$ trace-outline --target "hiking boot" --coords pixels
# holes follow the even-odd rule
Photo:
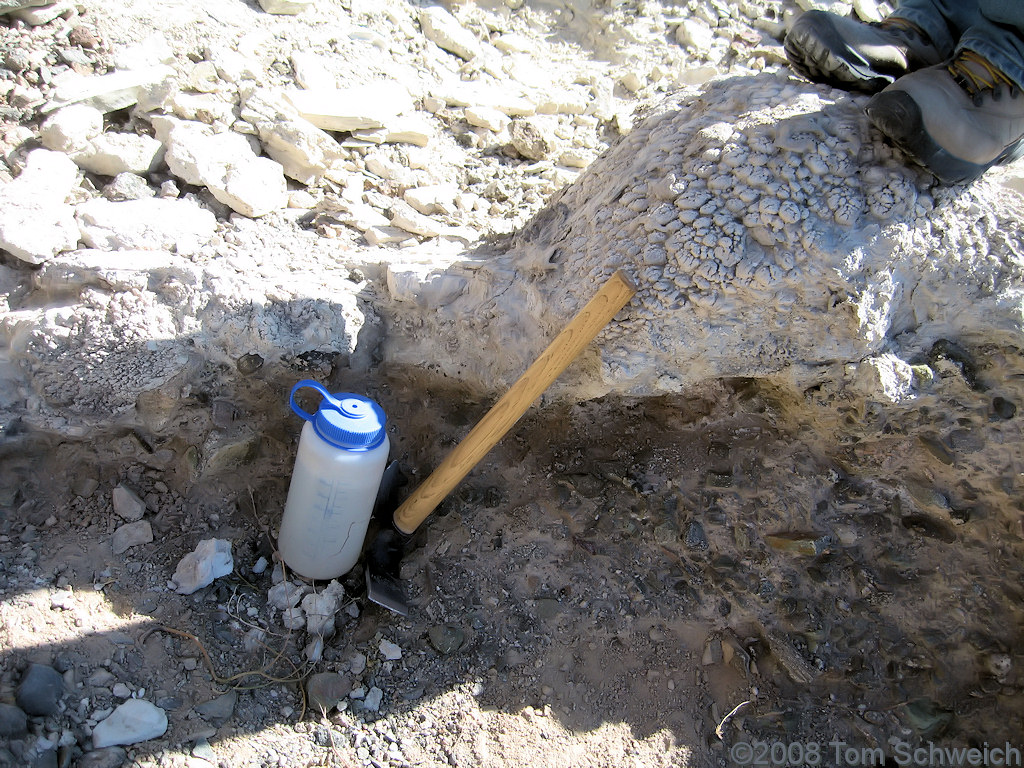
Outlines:
[[[822,11],[812,10],[800,15],[784,39],[784,47],[792,67],[807,79],[847,90],[858,90],[872,93],[877,92],[908,72],[943,62],[953,51],[939,51],[920,27],[902,18],[891,17],[877,23],[866,23]]]
[[[1024,155],[1024,99],[1020,88],[987,60],[973,51],[963,50],[947,64],[927,68],[904,76],[868,101],[866,112],[871,121],[894,145],[946,184],[968,183],[978,177],[993,165],[1011,162]]]

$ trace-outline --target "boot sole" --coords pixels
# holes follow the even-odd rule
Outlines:
[[[878,92],[893,82],[895,78],[877,72],[866,66],[857,65],[835,54],[834,51],[846,51],[853,54],[840,34],[825,18],[814,16],[802,28],[791,31],[785,38],[784,48],[792,66],[800,74],[810,80],[825,83],[845,90],[854,89],[868,93]]]
[[[1024,155],[1024,137],[1013,143],[989,164],[978,164],[958,158],[935,142],[926,129],[920,107],[909,94],[898,90],[877,94],[868,102],[865,111],[871,121],[895,146],[946,184],[964,184],[975,180],[993,165],[1011,162]]]

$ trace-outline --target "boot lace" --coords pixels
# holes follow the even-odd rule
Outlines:
[[[982,56],[970,50],[965,49],[959,52],[947,65],[947,69],[954,80],[971,98],[975,106],[981,106],[985,93],[990,92],[993,99],[998,101],[1002,96],[1002,90],[1005,88],[1012,99],[1020,94],[1020,88],[1002,72]]]

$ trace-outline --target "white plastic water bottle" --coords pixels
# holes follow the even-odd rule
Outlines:
[[[316,381],[302,380],[293,387],[290,397],[291,409],[306,421],[302,430],[278,539],[278,549],[286,565],[295,572],[310,579],[334,579],[354,568],[359,557],[391,445],[385,430],[386,417],[380,406],[370,399],[351,393],[331,394]],[[296,404],[295,393],[302,388],[311,388],[324,395],[316,414],[309,414]]]

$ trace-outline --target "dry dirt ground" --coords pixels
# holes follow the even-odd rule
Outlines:
[[[420,529],[402,571],[414,610],[405,619],[369,603],[359,568],[342,579],[347,597],[320,660],[308,662],[304,633],[286,630],[267,598],[274,570],[252,571],[261,557],[270,559],[299,429],[285,398],[295,380],[314,375],[333,389],[363,392],[386,406],[394,452],[414,484],[483,416],[492,400],[415,372],[377,368],[359,375],[333,359],[294,359],[287,365],[238,372],[230,401],[205,386],[203,366],[189,371],[188,392],[175,416],[183,436],[244,422],[259,438],[210,477],[198,472],[186,438],[154,440],[144,429],[105,429],[80,440],[7,425],[0,450],[0,701],[10,702],[29,661],[51,665],[64,675],[65,691],[58,713],[34,719],[3,756],[18,765],[243,766],[699,766],[750,764],[867,765],[882,751],[896,765],[899,744],[965,747],[1021,741],[1020,612],[1020,433],[1013,415],[965,381],[963,359],[947,349],[935,364],[950,374],[943,397],[973,402],[1003,426],[1007,457],[999,488],[977,490],[975,505],[959,505],[943,519],[900,511],[902,495],[876,478],[900,478],[922,447],[903,438],[907,428],[929,419],[948,432],[941,398],[928,412],[847,415],[878,427],[871,441],[826,408],[817,424],[792,417],[806,406],[748,379],[715,382],[684,397],[547,405],[533,410]],[[141,39],[162,27],[180,50],[202,51],[205,40],[227,36],[217,16],[234,18],[233,5],[144,4],[128,0],[86,8],[81,19],[112,45]],[[127,695],[152,701],[166,711],[170,726],[162,737],[90,757],[90,728]],[[190,596],[177,595],[166,585],[177,563],[200,539],[231,540],[235,572]],[[123,483],[145,500],[155,540],[113,555],[111,492]],[[318,711],[305,694],[310,674],[333,671],[352,692],[330,711]],[[939,442],[926,446],[931,476],[959,479],[971,472]],[[788,746],[747,755],[735,746],[757,741]],[[373,8],[353,2],[345,12],[373,16]]]

